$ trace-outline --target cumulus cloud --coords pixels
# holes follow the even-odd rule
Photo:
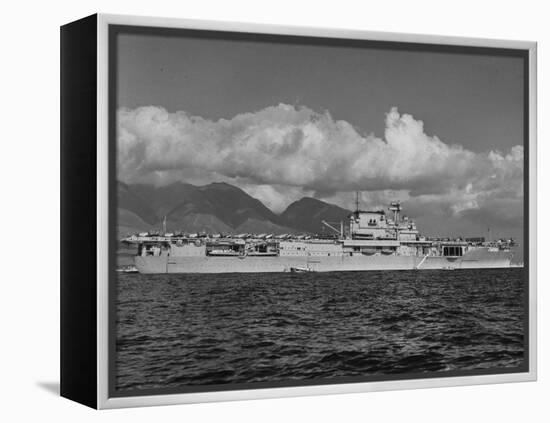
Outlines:
[[[477,154],[458,145],[445,143],[436,136],[425,134],[423,122],[393,108],[386,114],[384,138],[362,133],[347,121],[334,119],[328,111],[318,112],[306,107],[279,104],[256,112],[239,114],[230,119],[211,120],[191,115],[183,111],[171,113],[160,107],[121,108],[118,112],[118,177],[125,182],[144,182],[163,184],[179,180],[195,183],[224,180],[235,183],[277,211],[303,195],[313,195],[350,208],[353,201],[352,191],[364,191],[364,202],[370,206],[383,206],[391,199],[400,198],[407,201],[412,208],[430,207],[455,217],[479,214],[486,210],[501,214],[503,220],[516,218],[521,212],[523,193],[523,148],[519,145],[506,152],[492,151]]]
[[[282,104],[252,113],[240,114],[229,120],[212,121],[189,115],[184,112],[170,113],[160,107],[144,107],[133,110],[121,109],[118,114],[119,171],[122,179],[127,180],[159,178],[170,172],[176,173],[196,169],[249,180],[257,184],[275,184],[302,187],[319,191],[365,189],[385,189],[407,187],[420,183],[427,189],[437,189],[437,185],[461,175],[471,166],[476,155],[458,146],[449,146],[437,138],[426,135],[423,130],[423,123],[406,114],[400,115],[395,107],[387,114],[385,140],[369,135],[361,135],[348,121],[334,120],[328,112],[319,113],[307,108]]]

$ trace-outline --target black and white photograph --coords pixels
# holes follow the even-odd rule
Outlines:
[[[511,423],[548,421],[549,357],[550,267],[544,263],[550,252],[549,144],[550,65],[550,27],[544,2],[394,0],[390,2],[285,0],[270,3],[247,0],[162,1],[98,0],[43,2],[6,2],[3,25],[2,226],[3,232],[2,373],[0,422],[98,422],[343,423],[357,421],[413,423]]]
[[[528,372],[529,368],[528,170],[527,55],[521,50],[214,31],[116,26],[110,33],[110,145],[113,163],[110,177],[112,250],[110,392],[112,396],[218,391]]]

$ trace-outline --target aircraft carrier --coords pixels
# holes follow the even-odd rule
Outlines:
[[[322,222],[334,232],[334,236],[253,234],[228,235],[220,234],[194,234],[172,233],[141,233],[125,238],[121,242],[137,245],[137,254],[134,259],[136,271],[146,274],[171,273],[310,272],[388,270],[461,269],[501,268],[511,267],[514,244],[513,240],[486,241],[484,237],[472,238],[427,238],[420,234],[414,221],[406,217],[401,217],[401,204],[393,201],[388,208],[389,213],[383,210],[365,211],[357,209],[350,215],[347,223],[334,224]]]

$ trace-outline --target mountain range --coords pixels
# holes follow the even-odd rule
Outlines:
[[[307,196],[292,203],[280,214],[274,213],[261,202],[236,186],[225,183],[213,183],[201,186],[178,182],[163,187],[141,184],[129,185],[118,181],[118,231],[120,236],[161,228],[162,217],[166,216],[167,231],[181,230],[185,232],[230,233],[320,233],[324,230],[321,221],[338,222],[347,219],[351,211]]]

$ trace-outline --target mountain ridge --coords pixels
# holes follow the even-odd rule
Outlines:
[[[186,232],[231,233],[242,233],[261,232],[278,234],[283,233],[322,233],[322,221],[345,220],[351,212],[338,206],[310,197],[305,197],[292,203],[280,214],[274,213],[261,202],[236,186],[223,182],[216,182],[201,186],[178,182],[163,187],[141,184],[131,185],[119,182],[118,187],[118,222],[119,230],[147,231],[160,228],[162,219],[165,215],[168,231],[179,230]]]

